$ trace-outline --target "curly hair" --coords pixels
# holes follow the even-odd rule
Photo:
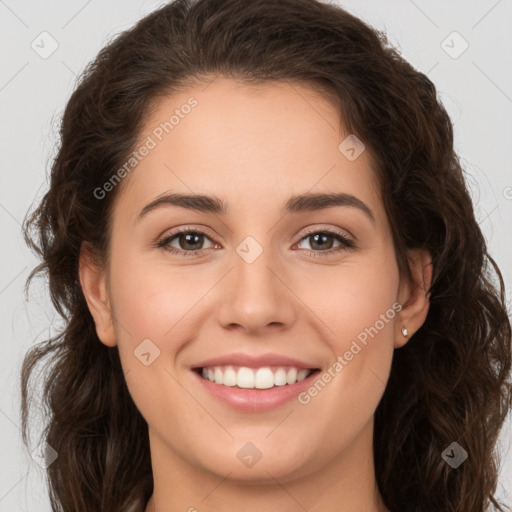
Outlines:
[[[157,100],[199,81],[209,81],[220,75],[255,85],[273,80],[311,86],[340,106],[340,123],[364,142],[371,155],[391,229],[400,275],[411,278],[406,250],[423,247],[431,254],[433,270],[428,316],[422,326],[405,346],[395,351],[389,381],[375,413],[374,458],[377,483],[386,507],[393,511],[434,512],[478,512],[503,509],[495,498],[499,461],[495,445],[512,403],[511,366],[511,326],[506,310],[503,277],[489,253],[475,215],[459,159],[453,148],[453,126],[431,80],[404,60],[383,34],[338,6],[315,0],[174,0],[151,13],[107,44],[81,75],[62,115],[58,153],[52,162],[49,189],[23,223],[25,240],[42,260],[27,279],[26,291],[34,275],[46,275],[52,302],[65,323],[60,332],[30,349],[25,356],[21,374],[22,439],[28,444],[31,375],[38,364],[45,364],[43,404],[48,417],[42,436],[58,452],[58,459],[46,468],[52,511],[100,512],[143,511],[153,489],[147,424],[130,397],[116,347],[108,347],[99,342],[78,278],[78,260],[82,242],[92,243],[101,262],[108,258],[112,211],[121,186],[99,201],[94,193],[132,153],[143,125]],[[469,460],[454,470],[440,457],[444,449],[456,440],[469,454]]]

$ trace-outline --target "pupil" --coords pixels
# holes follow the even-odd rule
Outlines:
[[[325,242],[325,238],[330,238],[330,236],[329,235],[321,234],[315,234],[314,236],[313,234],[314,243],[310,245],[312,245],[312,248],[318,242],[318,238],[322,238]],[[325,248],[325,244],[319,244],[318,246],[321,248]],[[332,246],[332,241],[331,244]],[[326,247],[329,248],[331,247]],[[327,245],[329,245],[328,243]]]
[[[183,237],[184,237],[186,241],[186,243],[189,243],[190,239],[194,237],[198,239],[200,239],[201,235],[195,234],[191,234],[189,233],[182,236]],[[191,242],[193,246],[194,245],[199,245],[199,247],[193,247],[191,248],[196,249],[200,248],[201,243],[196,241],[195,244],[193,243],[195,242]]]

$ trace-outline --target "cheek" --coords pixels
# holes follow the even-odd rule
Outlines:
[[[321,408],[330,407],[334,414],[338,411],[352,411],[354,421],[358,417],[362,421],[369,416],[377,405],[383,392],[389,375],[394,349],[394,328],[401,306],[398,302],[397,297],[399,278],[396,262],[391,258],[382,258],[382,251],[379,258],[367,257],[364,264],[342,266],[323,283],[323,293],[316,293],[315,311],[329,329],[325,334],[332,352],[330,368],[318,377],[321,382],[304,397],[304,402],[314,399]],[[327,387],[330,391],[324,391]]]
[[[119,353],[128,389],[137,407],[148,423],[158,424],[164,421],[171,410],[187,410],[186,396],[179,392],[180,387],[173,377],[173,361],[180,349],[180,339],[186,340],[182,320],[190,306],[187,296],[193,293],[176,280],[176,275],[165,271],[161,267],[144,260],[143,256],[128,251],[122,251],[113,247],[110,275],[110,286],[116,321],[116,329]],[[168,426],[168,434],[177,435],[173,427]],[[163,396],[166,409],[161,407]]]
[[[339,349],[349,349],[347,341],[358,340],[362,345],[370,339],[378,338],[383,339],[393,332],[393,322],[396,317],[398,306],[396,302],[398,280],[392,269],[388,269],[384,272],[379,272],[375,266],[373,272],[369,269],[365,272],[354,272],[346,279],[345,284],[347,288],[347,292],[342,292],[338,302],[336,330],[340,344]]]
[[[332,330],[328,338],[332,353],[330,365],[299,398],[304,410],[304,417],[316,417],[315,428],[319,438],[326,440],[317,452],[318,457],[329,457],[333,446],[339,450],[357,436],[371,419],[382,397],[389,375],[394,349],[394,327],[400,307],[397,301],[398,271],[395,265],[385,265],[383,260],[364,266],[341,270],[329,283],[329,293],[321,296],[324,307],[322,319]]]
[[[143,256],[132,253],[124,253],[122,258],[115,259],[115,254],[113,250],[111,259],[118,262],[111,268],[111,289],[116,317],[119,323],[118,327],[121,337],[129,332],[132,343],[139,343],[146,338],[161,340],[185,312],[184,306],[188,303],[187,296],[192,294],[191,290],[173,276],[170,271],[166,272],[161,266],[144,260]]]
[[[359,340],[362,345],[372,339],[392,337],[393,325],[400,307],[397,301],[399,278],[396,262],[390,257],[382,257],[382,247],[379,254],[370,254],[364,258],[359,258],[341,265],[334,271],[314,276],[310,279],[309,298],[308,303],[329,328],[330,332],[329,338],[336,353],[341,354],[350,349],[353,340]],[[306,296],[306,287],[300,293]],[[311,289],[311,283],[316,285]]]

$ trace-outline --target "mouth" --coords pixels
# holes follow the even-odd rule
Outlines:
[[[303,381],[320,372],[320,368],[301,368],[293,366],[267,366],[256,368],[232,365],[218,365],[220,366],[199,367],[191,369],[202,379],[209,381],[219,386],[250,390],[266,390],[274,388],[281,388],[293,386]]]
[[[311,386],[321,370],[317,368],[308,369],[292,367],[268,367],[256,368],[227,366],[229,367],[206,367],[194,368],[191,372],[208,399],[213,398],[216,402],[235,410],[245,413],[261,413],[284,405],[298,399],[299,395],[304,392]]]
[[[263,412],[283,405],[290,402],[312,385],[321,369],[313,363],[287,356],[279,353],[251,354],[239,352],[221,355],[197,363],[189,368],[198,386],[198,391],[205,394],[207,400],[213,399],[218,403],[243,412]]]
[[[319,372],[320,368],[298,368],[291,366],[267,366],[260,368],[251,368],[244,366],[225,365],[227,366],[214,366],[198,368],[192,368],[201,378],[222,386],[235,387],[242,389],[269,389],[275,387],[286,386],[290,386],[306,379],[315,373]]]

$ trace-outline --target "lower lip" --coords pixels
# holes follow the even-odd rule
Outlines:
[[[210,393],[217,399],[232,408],[247,412],[258,412],[272,409],[278,407],[295,398],[309,387],[318,375],[319,371],[315,371],[305,379],[294,384],[281,386],[276,386],[266,389],[245,389],[234,386],[226,386],[217,384],[199,375],[196,371],[191,371],[195,376],[209,393]]]

